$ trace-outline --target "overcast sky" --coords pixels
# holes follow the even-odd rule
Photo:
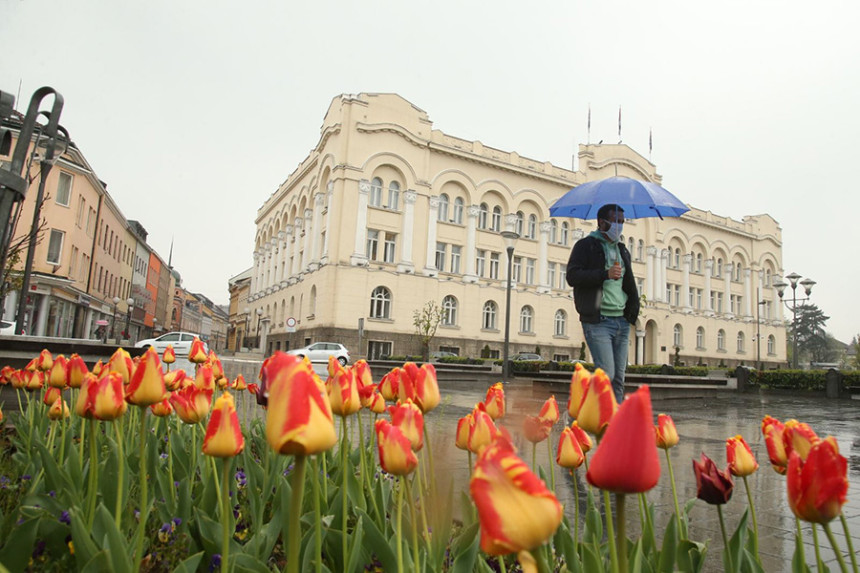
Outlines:
[[[816,280],[812,298],[830,318],[827,330],[846,343],[860,331],[857,183],[850,179],[860,158],[860,33],[860,4],[854,1],[726,1],[711,5],[687,0],[646,1],[480,2],[437,0],[430,2],[244,2],[152,0],[144,2],[0,0],[0,90],[21,93],[21,109],[38,86],[51,85],[65,96],[62,122],[128,218],[139,220],[149,232],[149,242],[165,259],[174,238],[174,261],[186,288],[226,304],[228,278],[250,267],[256,210],[317,143],[322,119],[332,98],[342,93],[396,92],[427,112],[437,130],[568,168],[577,143],[585,143],[588,106],[592,111],[591,141],[617,142],[618,106],[622,106],[622,140],[647,158],[649,129],[653,129],[653,160],[667,188],[692,206],[739,220],[745,215],[769,213],[782,225],[784,269]]]

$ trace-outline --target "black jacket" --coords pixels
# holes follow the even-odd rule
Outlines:
[[[575,307],[580,316],[580,322],[595,323],[600,322],[600,309],[603,293],[603,284],[608,278],[605,253],[598,238],[587,236],[576,242],[571,252],[566,272],[567,283],[573,287]],[[625,270],[622,280],[622,290],[628,295],[623,317],[631,324],[635,324],[639,314],[640,304],[639,297],[632,269],[630,253],[623,243],[619,242],[618,247],[624,264]]]

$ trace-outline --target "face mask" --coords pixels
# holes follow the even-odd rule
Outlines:
[[[620,238],[622,234],[623,230],[623,223],[610,222],[609,229],[604,232],[611,242],[617,242]]]

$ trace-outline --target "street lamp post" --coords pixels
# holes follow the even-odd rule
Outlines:
[[[806,301],[810,299],[811,291],[816,282],[808,278],[800,281],[802,277],[796,273],[792,273],[783,278],[789,280],[788,284],[780,280],[774,284],[780,298],[782,300],[786,287],[790,286],[792,290],[792,303],[790,309],[793,314],[793,358],[792,356],[793,369],[798,369],[798,354],[797,311],[797,303]],[[804,287],[806,297],[798,299],[796,293],[798,284]],[[788,301],[781,301],[788,306]]]
[[[243,334],[240,348],[245,347],[245,344],[249,327],[250,311],[249,307],[244,307],[245,321],[245,327],[243,331]]]
[[[256,313],[258,317],[258,320],[256,332],[258,340],[257,346],[261,349],[262,340],[260,330],[260,326],[263,313],[263,308],[257,308]]]
[[[518,233],[511,231],[503,231],[501,234],[504,240],[507,254],[506,298],[505,331],[503,353],[503,382],[507,383],[510,375],[509,354],[510,330],[511,288],[512,278],[512,261],[515,244],[519,237]]]
[[[129,333],[131,316],[133,308],[134,299],[130,297],[126,300],[127,306],[127,313],[125,327],[125,337],[131,342],[130,331]]]
[[[761,361],[760,346],[760,310],[762,305],[766,304],[766,301],[760,301],[760,289],[757,287],[756,292],[757,301],[756,305],[756,343],[757,365],[757,369],[760,370],[762,369]]]
[[[113,308],[111,328],[110,334],[110,338],[114,338],[115,334],[115,325],[116,321],[117,307],[121,299],[117,295],[113,299]],[[119,336],[116,336],[116,340],[117,346],[119,343]]]

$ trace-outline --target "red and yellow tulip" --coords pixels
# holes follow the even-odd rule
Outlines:
[[[487,412],[483,403],[478,403],[473,410],[471,415],[469,431],[468,450],[474,453],[478,453],[491,442],[493,438],[497,435],[498,431],[492,419]]]
[[[380,465],[385,472],[394,475],[407,475],[417,468],[418,460],[412,448],[409,438],[397,427],[385,420],[376,420],[375,429],[377,436]]]
[[[168,394],[163,379],[163,373],[158,354],[154,348],[150,347],[146,352],[140,364],[135,370],[126,392],[126,400],[131,404],[144,407],[160,402],[166,398]]]
[[[213,457],[226,458],[235,456],[243,451],[245,443],[232,395],[226,392],[216,399],[206,431],[202,447],[203,453]]]
[[[206,352],[203,342],[196,336],[192,342],[189,352],[188,360],[196,364],[201,364],[207,361],[208,355]]]
[[[560,414],[558,405],[554,395],[551,395],[550,398],[545,401],[537,417],[543,422],[548,422],[552,426],[559,420]]]
[[[397,393],[401,402],[410,399],[426,414],[437,407],[441,400],[435,368],[432,364],[426,363],[419,368],[414,362],[406,362],[400,372]]]
[[[542,420],[537,416],[525,416],[523,424],[523,432],[526,439],[533,443],[538,443],[547,439],[551,433],[552,425],[549,421]]]
[[[585,460],[585,455],[573,430],[569,427],[565,427],[559,439],[557,450],[556,461],[559,466],[571,469],[575,469],[582,465]]]
[[[187,379],[185,371],[180,369],[176,369],[165,373],[163,378],[167,391],[174,392],[186,385],[185,383]]]
[[[500,382],[494,384],[488,389],[484,403],[487,412],[494,421],[503,418],[505,414],[505,403],[504,388],[502,383]]]
[[[70,412],[68,406],[65,401],[60,396],[53,404],[49,409],[48,414],[48,418],[51,420],[59,420],[63,418],[67,418],[70,416]]]
[[[171,404],[168,399],[166,399],[158,403],[150,405],[150,409],[155,416],[160,417],[166,417],[173,413],[173,408]]]
[[[570,391],[570,395],[568,403],[568,413],[573,418],[577,420],[583,399],[588,389],[591,377],[591,373],[578,362],[574,368],[574,372],[571,378]]]
[[[802,460],[806,460],[808,454],[813,445],[817,443],[820,439],[808,424],[792,419],[785,423],[783,431],[783,440],[787,458],[790,458],[791,453],[795,452],[800,456]]]
[[[600,437],[606,429],[618,408],[611,382],[602,369],[597,369],[591,378],[576,419],[580,427],[594,435]]]
[[[405,402],[398,401],[396,405],[390,406],[388,409],[391,416],[391,423],[402,431],[405,436],[409,439],[413,451],[420,451],[423,447],[423,436],[424,418],[421,410],[408,398]]]
[[[655,427],[656,443],[657,447],[667,450],[678,444],[679,440],[679,435],[672,419],[668,414],[658,414],[658,422]]]
[[[118,348],[111,357],[108,362],[104,367],[108,371],[114,371],[120,373],[124,384],[129,384],[135,368],[134,363],[129,353],[122,348]],[[100,376],[101,372],[95,375]]]
[[[401,369],[396,367],[383,376],[382,380],[380,381],[378,389],[386,401],[394,401],[397,399],[400,376]]]
[[[355,371],[351,368],[342,366],[334,356],[329,356],[329,376],[326,382],[326,390],[333,414],[344,417],[354,414],[360,410],[362,406],[358,390],[358,384],[355,378]]]
[[[195,424],[201,422],[208,414],[210,409],[213,394],[212,390],[198,388],[196,385],[191,384],[184,387],[179,390],[172,393],[169,399],[179,418],[186,424]]]
[[[574,421],[570,427],[580,446],[583,452],[586,453],[592,449],[593,444],[591,439],[589,435],[583,430],[579,426],[577,421]]]
[[[172,345],[168,345],[165,349],[162,356],[162,361],[166,364],[173,364],[176,360],[176,356],[175,351]]]
[[[63,354],[57,356],[54,360],[48,376],[48,383],[50,387],[61,389],[65,388],[67,385],[67,360]]]
[[[42,372],[47,372],[51,370],[53,363],[53,358],[51,352],[47,349],[43,349],[38,357],[36,358],[35,367]]]
[[[470,429],[472,422],[472,417],[470,413],[458,420],[455,440],[455,444],[458,449],[464,450],[468,450]]]
[[[46,391],[43,396],[43,403],[48,406],[54,405],[52,404],[62,397],[62,390],[57,387],[49,387]]]
[[[197,369],[194,384],[201,389],[210,390],[214,392],[216,385],[212,368],[209,364],[201,363]]]
[[[835,438],[829,437],[824,440],[820,440],[810,447],[805,460],[795,451],[790,454],[787,472],[787,486],[789,505],[795,515],[802,520],[814,523],[825,524],[839,515],[846,500],[848,486],[846,458],[840,455]]]
[[[780,474],[785,474],[788,461],[783,437],[784,429],[784,425],[778,420],[767,415],[762,420],[761,427],[767,449],[770,462],[774,470]]]
[[[100,378],[91,373],[86,375],[75,407],[76,414],[84,418],[106,421],[112,421],[123,415],[127,408],[127,403],[124,398],[124,386],[121,374],[114,372],[108,372]]]
[[[739,477],[745,477],[755,472],[759,466],[749,446],[742,436],[737,435],[726,440],[726,444],[728,467],[732,475]]]
[[[242,374],[239,374],[234,380],[232,384],[231,383],[231,388],[237,391],[243,391],[248,389],[248,386]]]
[[[67,361],[66,370],[66,376],[69,387],[77,389],[82,387],[83,381],[88,372],[87,366],[82,358],[77,353],[73,353]]]

